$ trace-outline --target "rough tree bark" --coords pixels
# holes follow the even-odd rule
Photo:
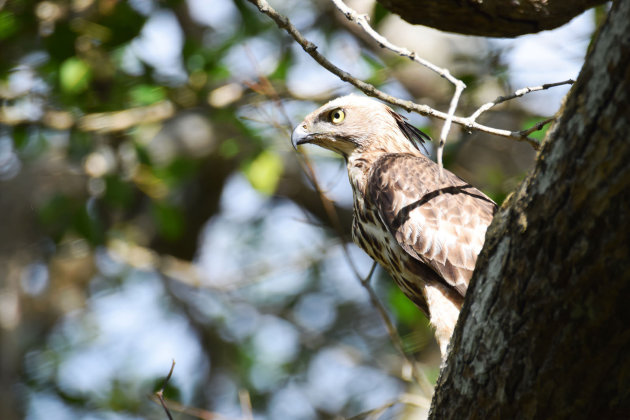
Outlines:
[[[536,418],[607,419],[630,418],[630,71],[630,0],[616,1],[591,47],[579,77],[568,96],[560,118],[541,150],[534,171],[493,220],[452,341],[452,351],[439,379],[432,407],[432,419],[505,419]]]
[[[424,25],[447,31],[471,35],[501,37],[513,37],[529,33],[534,33],[559,27],[584,11],[596,5],[603,4],[606,0],[522,0],[518,1],[496,0],[377,0],[387,9],[397,14],[410,23]]]

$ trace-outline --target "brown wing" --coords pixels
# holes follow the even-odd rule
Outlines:
[[[455,288],[463,297],[475,265],[477,256],[483,246],[486,230],[492,219],[496,207],[495,203],[478,190],[448,171],[444,170],[443,179],[439,179],[438,166],[426,157],[407,154],[388,154],[378,160],[370,170],[367,190],[368,198],[377,209],[381,219],[389,231],[406,252],[435,271],[447,284]]]

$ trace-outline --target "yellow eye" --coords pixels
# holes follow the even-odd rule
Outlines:
[[[338,108],[330,112],[329,116],[330,120],[333,124],[339,124],[343,122],[345,118],[345,113],[342,109]]]

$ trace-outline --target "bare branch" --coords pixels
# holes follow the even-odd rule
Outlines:
[[[424,66],[438,74],[442,77],[446,79],[454,85],[460,85],[466,86],[463,82],[453,76],[447,69],[441,68],[426,60],[420,57],[414,52],[395,45],[377,32],[368,24],[368,16],[363,14],[359,14],[354,10],[349,7],[341,0],[332,0],[336,7],[350,20],[355,22],[372,38],[378,43],[381,48],[386,48],[399,55],[410,59]]]
[[[173,360],[172,365],[168,374],[163,384],[161,389],[154,394],[158,397],[158,398],[169,420],[173,420],[173,418],[165,402],[163,395],[164,390],[173,373],[175,365],[175,360]]]
[[[437,151],[437,159],[439,167],[439,175],[441,179],[443,172],[443,152],[447,136],[450,129],[451,125],[458,102],[460,97],[463,89],[467,86],[462,82],[455,85],[456,89],[449,106],[448,115],[442,128]]]
[[[356,420],[369,418],[369,416],[380,416],[386,410],[398,404],[403,404],[426,409],[430,409],[430,401],[421,396],[412,394],[405,393],[400,395],[397,399],[384,404],[376,408],[365,411],[346,419],[347,420]]]
[[[536,91],[545,90],[557,86],[569,84],[572,84],[576,81],[569,79],[564,81],[560,82],[544,84],[540,86],[530,87],[523,88],[518,90],[512,94],[507,96],[499,96],[493,101],[487,103],[478,108],[469,118],[473,122],[484,112],[499,104],[515,98],[520,97],[528,93]]]
[[[174,412],[182,413],[192,417],[197,418],[203,420],[243,420],[242,418],[228,417],[224,416],[219,413],[193,407],[189,407],[179,403],[175,401],[169,401],[170,410]],[[157,397],[153,396],[151,399],[157,402]]]
[[[323,67],[340,78],[340,79],[353,85],[368,95],[404,109],[408,112],[415,112],[421,115],[445,120],[449,120],[449,114],[435,110],[428,106],[397,98],[387,94],[370,84],[360,80],[331,63],[328,59],[317,51],[317,46],[305,38],[292,24],[287,17],[280,14],[271,7],[266,0],[247,0],[253,4],[263,13],[270,17],[280,28],[285,30],[309,55]],[[502,137],[511,138],[520,141],[526,141],[537,151],[540,146],[536,140],[522,136],[519,132],[489,127],[478,123],[468,118],[452,116],[451,122],[464,126],[467,130],[475,130]]]
[[[422,65],[435,72],[452,83],[455,87],[455,92],[451,100],[447,116],[441,131],[437,152],[437,160],[440,172],[440,176],[442,176],[443,163],[442,159],[444,146],[450,129],[454,114],[462,92],[466,86],[462,81],[454,77],[447,69],[439,67],[428,61],[418,56],[416,53],[395,45],[377,32],[369,25],[367,15],[361,15],[349,7],[341,0],[332,0],[336,7],[350,20],[355,22],[371,37],[383,48],[387,48],[401,56],[406,57]]]
[[[557,118],[553,117],[544,120],[537,123],[529,129],[523,130],[520,132],[523,136],[527,136],[532,133],[536,131],[540,130],[546,125],[552,122]]]

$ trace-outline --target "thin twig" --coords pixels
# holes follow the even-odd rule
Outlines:
[[[348,248],[338,216],[332,203],[321,189],[318,182],[310,161],[306,155],[301,154],[300,162],[308,178],[318,194],[333,227],[342,240],[342,247],[347,260],[353,273],[367,292],[372,306],[376,309],[383,321],[391,341],[394,347],[401,355],[407,364],[411,367],[412,375],[414,379],[427,395],[431,395],[433,391],[433,387],[423,373],[418,369],[416,364],[412,361],[405,351],[403,343],[392,320],[370,284],[371,277],[375,271],[377,263],[373,262],[371,269],[366,277],[362,277],[353,261]]]
[[[181,404],[175,401],[169,401],[170,409],[174,412],[185,414],[202,420],[242,420],[241,418],[229,417],[222,415],[219,413],[193,407],[189,407]],[[153,396],[152,399],[153,401],[157,402],[157,397]]]
[[[433,391],[433,387],[424,374],[410,358],[405,351],[402,340],[392,320],[370,284],[370,281],[378,264],[374,261],[368,274],[365,278],[361,276],[349,252],[343,228],[339,219],[338,215],[332,202],[321,188],[310,160],[307,155],[302,153],[298,155],[298,161],[307,177],[318,195],[333,228],[341,240],[343,250],[347,260],[356,278],[368,293],[372,306],[376,309],[383,321],[391,341],[396,350],[400,353],[404,360],[411,369],[412,375],[414,379],[427,395],[432,395]],[[290,126],[292,125],[284,107],[272,84],[269,83],[265,94],[270,96],[274,100],[274,104],[278,107]]]
[[[374,262],[368,274],[365,278],[361,276],[348,250],[347,242],[344,238],[343,229],[332,202],[321,189],[314,170],[310,161],[306,154],[299,154],[299,161],[304,171],[318,195],[333,227],[342,241],[342,247],[347,260],[355,276],[367,292],[372,306],[376,309],[383,321],[391,341],[396,350],[401,354],[407,364],[411,367],[412,375],[414,379],[427,395],[431,395],[433,391],[433,387],[423,373],[418,369],[416,364],[412,361],[405,351],[402,341],[392,320],[370,284],[370,280],[376,268],[377,263]]]
[[[469,118],[470,122],[475,122],[478,117],[484,112],[499,104],[504,102],[524,95],[531,92],[544,90],[561,85],[572,84],[576,82],[572,79],[569,79],[564,81],[560,82],[545,84],[540,86],[528,87],[520,89],[516,91],[512,94],[507,96],[499,96],[494,100],[483,105],[476,110]]]
[[[155,393],[159,400],[169,420],[173,420],[173,418],[166,404],[163,396],[164,390],[173,373],[175,365],[175,360],[173,359],[171,368],[160,390]]]
[[[387,332],[394,347],[403,357],[408,366],[411,368],[412,376],[415,381],[422,389],[425,394],[430,396],[433,392],[433,387],[428,380],[426,376],[423,372],[419,370],[417,365],[409,356],[406,352],[401,338],[391,318],[372,287],[369,283],[377,265],[378,264],[374,261],[369,273],[365,278],[360,275],[349,253],[346,243],[344,241],[343,249],[347,259],[356,277],[359,279],[361,284],[367,292],[372,305],[377,311],[384,322]]]
[[[438,66],[420,57],[414,52],[402,47],[396,46],[372,28],[369,24],[367,15],[358,13],[347,5],[341,0],[332,0],[336,7],[350,20],[355,22],[372,38],[383,48],[386,48],[399,55],[410,59],[424,66],[438,74],[442,77],[446,79],[454,85],[465,85],[462,81],[456,78],[446,69]]]
[[[366,416],[376,415],[380,416],[386,410],[398,404],[404,404],[426,409],[429,409],[431,401],[425,398],[418,395],[405,393],[400,395],[397,399],[384,404],[376,408],[365,411],[348,418],[345,420],[353,420],[364,419],[368,417]]]
[[[253,414],[250,393],[245,389],[241,389],[238,394],[242,412],[244,420],[254,420]]]
[[[455,92],[453,96],[449,107],[447,119],[446,119],[441,131],[437,153],[437,159],[439,167],[439,175],[442,179],[443,171],[443,151],[448,133],[450,130],[451,125],[458,102],[462,92],[466,85],[462,83],[455,84]]]
[[[546,119],[537,123],[529,129],[523,130],[520,132],[523,136],[527,136],[532,133],[536,131],[540,130],[546,125],[556,120],[555,116],[550,118]]]
[[[346,5],[342,0],[332,0],[336,7],[350,20],[355,22],[372,38],[383,48],[386,48],[401,56],[406,57],[419,64],[433,71],[450,82],[455,86],[455,91],[450,103],[447,115],[441,131],[437,152],[437,159],[441,177],[443,166],[442,157],[445,144],[458,103],[462,92],[466,86],[463,81],[456,78],[446,69],[438,66],[418,56],[417,53],[396,45],[392,43],[372,28],[369,24],[367,15],[358,13],[354,10]]]
[[[340,78],[340,79],[353,85],[368,95],[404,109],[408,112],[415,112],[424,116],[428,116],[448,121],[449,113],[438,111],[428,106],[397,98],[387,94],[370,84],[360,80],[331,63],[328,59],[317,51],[317,46],[305,38],[295,27],[286,16],[280,14],[271,7],[266,0],[248,0],[262,12],[271,18],[279,28],[283,29],[314,59],[323,67]],[[535,150],[539,150],[540,144],[535,140],[521,135],[519,131],[513,131],[485,126],[469,118],[452,116],[451,122],[464,126],[467,130],[475,130],[502,137],[511,138],[518,141],[524,141],[530,144]]]

